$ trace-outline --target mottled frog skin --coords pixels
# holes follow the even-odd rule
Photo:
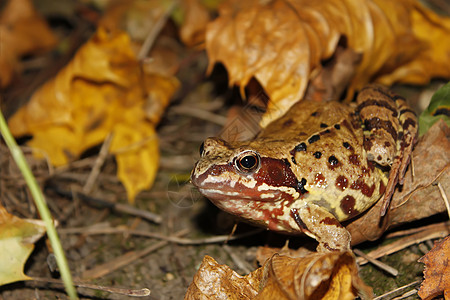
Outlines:
[[[226,142],[218,138],[207,138],[201,148],[201,157],[192,171],[191,180],[201,193],[223,210],[254,223],[264,226],[272,230],[293,233],[303,232],[319,241],[318,251],[344,250],[350,247],[350,233],[339,223],[363,213],[384,195],[386,209],[396,184],[402,181],[417,134],[416,118],[403,99],[380,86],[370,85],[359,93],[356,105],[349,105],[334,101],[321,103],[317,102],[301,101],[290,109],[284,116],[270,124],[255,139],[245,142]]]

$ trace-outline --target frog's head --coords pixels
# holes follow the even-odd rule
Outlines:
[[[244,207],[257,209],[277,201],[291,201],[298,198],[305,190],[295,176],[287,159],[280,159],[274,158],[268,152],[263,150],[271,147],[267,145],[259,149],[250,143],[229,143],[217,138],[207,138],[200,148],[201,159],[196,163],[191,175],[191,181],[198,188],[200,192],[220,208],[234,214],[241,215],[240,210]]]

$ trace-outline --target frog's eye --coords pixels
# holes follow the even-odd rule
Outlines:
[[[255,171],[259,168],[260,164],[260,158],[259,154],[253,151],[244,151],[236,157],[235,162],[235,166],[238,171],[244,174],[249,174]]]
[[[203,156],[204,150],[204,141],[200,146],[199,150],[200,156]]]

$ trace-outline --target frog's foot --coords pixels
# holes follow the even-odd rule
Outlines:
[[[320,243],[317,248],[317,252],[345,251],[350,249],[351,235],[339,222],[333,215],[321,207],[313,204],[308,204],[308,205],[298,209],[291,209],[291,215],[302,231],[309,236],[315,239]]]
[[[364,141],[364,147],[367,153],[369,159],[383,166],[390,166],[391,168],[388,181],[383,199],[381,216],[385,215],[387,211],[397,183],[403,184],[404,176],[412,154],[412,150],[417,140],[418,127],[416,114],[409,107],[404,99],[398,95],[379,85],[370,85],[361,90],[357,98],[359,113],[367,134]]]

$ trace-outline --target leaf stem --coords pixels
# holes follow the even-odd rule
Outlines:
[[[45,224],[48,237],[55,254],[56,259],[65,288],[67,293],[71,299],[78,299],[76,291],[74,287],[71,275],[65,255],[54,225],[52,217],[45,200],[44,196],[37,183],[37,182],[30,169],[21,150],[14,139],[8,127],[5,119],[1,110],[0,111],[0,131],[9,149],[25,180],[34,200],[40,215]]]

